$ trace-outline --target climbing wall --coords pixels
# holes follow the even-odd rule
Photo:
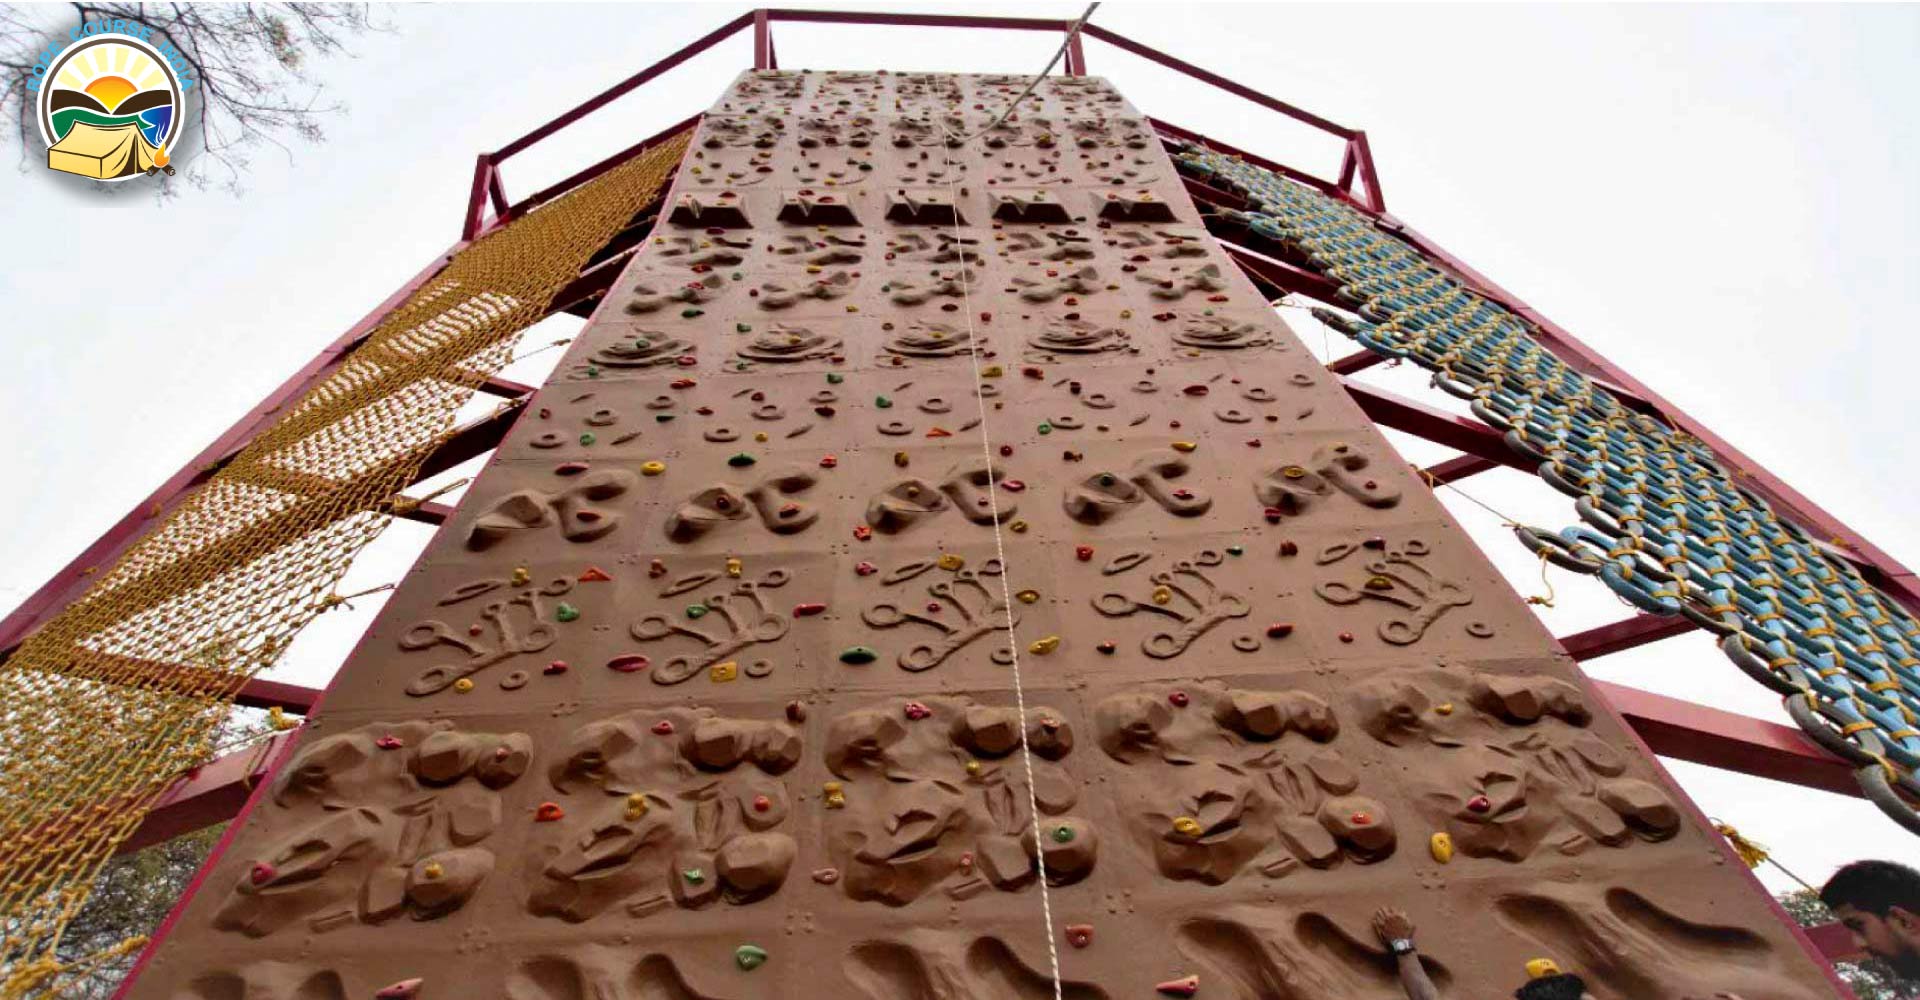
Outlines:
[[[1007,122],[987,128],[1028,77],[752,72],[738,80],[701,126],[660,226],[337,679],[294,756],[256,799],[132,994],[152,998],[335,998],[1040,1000],[1058,963],[1068,997],[1383,998],[1399,995],[1368,918],[1382,904],[1410,911],[1431,974],[1448,997],[1509,995],[1535,957],[1581,973],[1604,1000],[1710,996],[1798,1000],[1836,993],[1759,892],[1448,515],[1205,234],[1171,164],[1137,112],[1101,79],[1049,78]]]

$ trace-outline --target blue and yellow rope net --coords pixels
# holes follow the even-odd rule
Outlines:
[[[1703,444],[1653,417],[1638,412],[1543,348],[1533,326],[1378,226],[1373,218],[1317,190],[1241,160],[1196,147],[1176,156],[1183,171],[1244,196],[1253,210],[1236,216],[1258,235],[1292,248],[1320,273],[1337,283],[1357,318],[1317,308],[1314,315],[1379,355],[1412,361],[1429,370],[1440,389],[1468,401],[1475,416],[1503,432],[1509,447],[1539,462],[1538,475],[1574,499],[1581,522],[1555,534],[1521,526],[1515,532],[1530,549],[1562,567],[1600,577],[1615,593],[1646,613],[1685,616],[1720,637],[1721,648],[1745,673],[1782,695],[1790,715],[1812,738],[1853,765],[1866,795],[1901,826],[1920,834],[1920,670],[1920,624],[1844,562],[1827,557],[1803,530],[1775,515],[1764,500],[1741,489]]]

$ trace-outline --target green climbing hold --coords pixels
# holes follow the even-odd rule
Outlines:
[[[1226,551],[1229,555],[1236,556],[1240,556],[1244,554],[1244,547],[1237,544],[1228,546]]]
[[[733,467],[746,467],[754,465],[757,460],[754,456],[744,453],[736,453],[727,460],[729,465]]]
[[[1062,844],[1072,842],[1075,838],[1075,833],[1072,827],[1068,825],[1059,825],[1052,832],[1052,837],[1055,842]]]
[[[1115,485],[1116,480],[1114,476],[1110,474],[1102,474],[1099,478],[1099,484],[1103,487],[1110,487]]]
[[[699,868],[690,868],[683,870],[682,875],[683,879],[690,884],[700,884],[704,882],[705,878],[703,870]]]
[[[577,620],[580,616],[579,610],[570,604],[563,602],[558,604],[554,612],[556,620],[560,622],[571,622]]]
[[[644,350],[651,347],[651,341],[645,338],[638,338],[635,343],[636,348]]]
[[[600,369],[596,366],[589,366],[587,369],[587,376],[590,378],[598,378],[600,374]]]
[[[590,445],[594,444],[597,439],[595,435],[591,432],[583,432],[579,438],[579,443],[584,446]]]
[[[738,322],[735,327],[737,333],[746,333],[751,332],[752,328],[750,324],[742,322]]]
[[[686,616],[691,619],[698,619],[708,613],[710,609],[704,604],[700,604],[696,603],[687,607],[685,611]]]
[[[739,281],[743,279],[743,274],[740,272],[734,272],[730,275],[730,279],[734,281]]]
[[[704,311],[697,308],[689,307],[681,311],[681,318],[696,318],[704,314]]]
[[[675,417],[675,414],[669,413],[660,413],[655,415],[656,422],[661,423],[671,422]]]
[[[735,952],[735,962],[743,971],[750,971],[765,963],[768,959],[768,953],[763,949],[751,944],[738,947]]]
[[[884,395],[880,395],[875,397],[875,407],[882,409],[891,408],[893,404],[892,400],[888,397]]]
[[[826,380],[829,384],[841,384],[844,380],[844,375],[839,373],[827,373]]]
[[[872,663],[878,659],[878,653],[870,647],[864,646],[854,646],[846,649],[838,656],[841,662],[854,665],[860,665]]]
[[[1053,427],[1050,422],[1043,421],[1038,425],[1037,430],[1039,434],[1044,435],[1051,434]]]

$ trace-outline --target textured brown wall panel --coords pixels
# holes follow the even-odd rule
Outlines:
[[[1138,115],[1101,80],[1048,80],[1018,119],[956,149],[945,131],[977,131],[1026,81],[994,77],[748,73],[713,111],[677,184],[671,212],[341,674],[296,758],[253,812],[135,992],[143,997],[354,998],[415,977],[430,998],[1035,998],[1052,995],[1036,857],[1045,859],[1059,958],[1071,997],[1147,997],[1160,982],[1197,974],[1204,998],[1392,997],[1398,990],[1366,919],[1381,904],[1405,906],[1446,996],[1506,996],[1536,956],[1584,973],[1601,998],[1812,998],[1831,989],[1756,892],[1447,514],[1209,239]],[[1036,838],[1010,659],[1016,649],[1024,681]]]

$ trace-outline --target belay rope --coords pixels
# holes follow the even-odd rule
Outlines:
[[[1745,673],[1783,696],[1790,715],[1809,736],[1852,765],[1867,797],[1907,830],[1920,834],[1920,669],[1920,623],[1867,582],[1852,565],[1826,556],[1802,529],[1775,516],[1765,501],[1743,490],[1703,445],[1659,420],[1631,411],[1612,394],[1544,349],[1531,325],[1377,227],[1372,218],[1306,185],[1205,148],[1189,147],[1174,158],[1182,169],[1243,194],[1256,210],[1235,215],[1256,233],[1294,249],[1317,271],[1334,280],[1359,319],[1317,308],[1314,315],[1379,355],[1419,363],[1442,390],[1471,402],[1473,414],[1502,432],[1510,447],[1539,462],[1538,475],[1574,499],[1582,522],[1556,533],[1516,526],[1520,541],[1554,565],[1599,577],[1618,595],[1648,614],[1683,615],[1720,638],[1721,648]]]

